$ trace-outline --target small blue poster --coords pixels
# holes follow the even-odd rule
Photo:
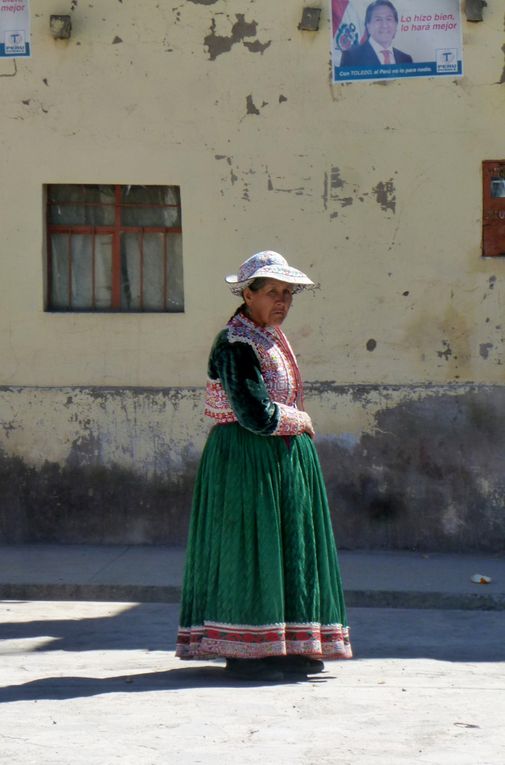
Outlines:
[[[12,58],[31,57],[30,34],[30,15],[29,0],[24,0],[21,2],[9,2],[6,0],[0,0],[0,58]]]
[[[332,83],[420,77],[463,76],[462,41],[460,0],[375,0],[331,0],[332,38]]]

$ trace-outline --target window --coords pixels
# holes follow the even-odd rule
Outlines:
[[[180,187],[168,186],[51,184],[47,186],[48,311],[182,312],[184,308],[183,285]]]
[[[505,256],[505,160],[500,161],[483,161],[483,234],[482,239],[483,243],[482,254],[487,257],[492,256]]]

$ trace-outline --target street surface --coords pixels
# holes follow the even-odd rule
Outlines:
[[[182,662],[173,656],[178,605],[89,602],[4,602],[0,604],[0,762],[4,765],[168,765],[284,764],[289,765],[388,765],[418,763],[425,765],[505,765],[505,645],[502,612],[448,610],[350,609],[355,660],[327,664],[327,673],[305,680],[267,685],[228,680],[219,662]]]

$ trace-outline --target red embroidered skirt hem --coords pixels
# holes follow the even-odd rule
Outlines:
[[[183,659],[203,659],[221,657],[258,659],[270,656],[297,655],[305,655],[312,658],[335,659],[348,659],[353,657],[349,637],[349,629],[339,624],[323,626],[316,624],[282,624],[258,626],[238,625],[230,625],[207,622],[203,627],[179,628],[175,655]]]

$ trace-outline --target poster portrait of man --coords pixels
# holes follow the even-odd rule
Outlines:
[[[360,80],[375,80],[410,77],[462,75],[462,54],[461,25],[459,0],[385,0],[331,0],[333,77],[333,83]]]
[[[342,53],[341,66],[348,66],[387,65],[399,63],[412,63],[413,59],[410,55],[392,46],[396,34],[399,21],[398,13],[391,0],[376,0],[367,6],[364,24],[366,36],[365,41],[346,50]]]

